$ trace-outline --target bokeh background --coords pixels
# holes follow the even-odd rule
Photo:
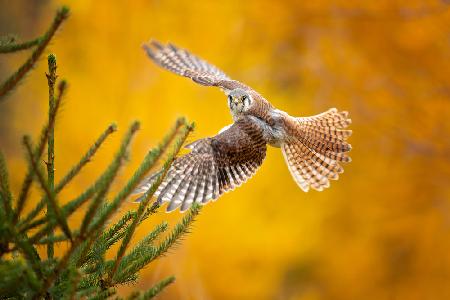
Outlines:
[[[145,0],[123,1],[0,1],[0,34],[15,33],[25,40],[46,31],[58,6],[68,4],[72,14],[48,49],[57,55],[59,76],[68,79],[70,88],[56,126],[56,176],[61,176],[89,146],[108,124],[115,120],[120,129],[64,194],[68,200],[94,180],[110,159],[123,131],[136,118],[144,124],[133,145],[130,162],[121,174],[117,186],[125,181],[150,147],[154,146],[179,115],[197,122],[197,129],[191,140],[215,134],[231,121],[225,98],[218,89],[202,87],[160,69],[147,59],[140,45],[151,37],[187,48],[218,66],[231,76],[252,86],[278,107],[296,116],[317,114],[331,107],[349,111],[352,119],[352,163],[346,166],[345,173],[324,192],[302,192],[292,180],[279,149],[271,148],[261,169],[247,184],[204,208],[190,235],[169,255],[147,268],[137,283],[139,287],[148,287],[167,274],[174,274],[178,280],[164,292],[160,299],[450,299],[450,10],[448,1],[387,0],[379,1],[330,0],[308,1],[157,1]],[[26,133],[37,135],[46,117],[47,106],[46,61],[43,57],[35,69],[0,108],[0,144],[8,159],[13,189],[18,190],[25,167],[20,139]],[[19,66],[29,53],[0,56],[0,81]],[[166,219],[173,223],[182,217],[176,212],[171,214],[161,213],[137,233],[142,236],[159,220]],[[134,204],[126,203],[121,211],[135,208]],[[126,296],[131,287],[124,287],[120,292]],[[75,224],[81,220],[76,217],[69,221]]]

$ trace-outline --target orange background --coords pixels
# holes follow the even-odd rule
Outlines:
[[[302,192],[292,180],[279,149],[270,148],[265,162],[255,177],[242,187],[203,209],[191,232],[177,248],[144,270],[136,287],[147,288],[166,275],[174,274],[178,280],[161,295],[160,299],[450,299],[450,13],[448,1],[188,1],[0,1],[0,34],[17,33],[23,40],[34,37],[46,30],[58,6],[68,4],[72,14],[46,51],[56,53],[60,78],[66,78],[70,85],[56,128],[56,175],[58,179],[75,162],[111,121],[117,122],[119,129],[84,171],[62,194],[61,201],[68,201],[92,182],[108,163],[128,125],[135,119],[142,121],[142,128],[133,144],[130,161],[115,185],[117,190],[131,174],[147,151],[156,144],[179,115],[196,122],[197,128],[191,140],[215,134],[231,121],[224,95],[217,89],[202,87],[158,68],[149,61],[139,45],[150,38],[171,42],[188,49],[218,66],[231,76],[255,88],[277,107],[295,116],[313,115],[332,107],[350,111],[354,135],[350,138],[353,162],[345,167],[345,173],[324,192]],[[14,190],[18,191],[25,168],[20,136],[29,132],[36,138],[47,113],[46,59],[42,58],[35,69],[0,108],[0,144],[7,157]],[[30,53],[0,55],[0,81],[17,68]],[[140,238],[160,220],[167,219],[172,224],[181,218],[179,212],[162,214],[146,222],[138,232]],[[69,221],[74,225],[81,221],[78,214]],[[134,287],[126,286],[119,291],[125,295]],[[137,207],[127,202],[121,212]],[[34,190],[33,199],[39,199],[39,192]],[[63,244],[57,249],[62,252],[68,246]]]

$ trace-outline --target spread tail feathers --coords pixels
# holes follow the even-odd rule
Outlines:
[[[290,172],[296,182],[303,191],[307,192],[310,187],[316,190],[321,191],[330,185],[329,179],[338,180],[338,175],[344,171],[340,164],[341,163],[351,162],[351,158],[347,154],[351,149],[351,145],[345,141],[351,135],[352,131],[344,129],[351,123],[347,112],[339,112],[334,108],[325,112],[311,117],[293,118],[293,124],[289,130],[291,137],[288,141],[282,144],[282,151]]]

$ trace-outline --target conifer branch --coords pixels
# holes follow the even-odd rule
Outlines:
[[[74,253],[85,240],[92,241],[94,240],[92,238],[97,231],[92,230],[87,232],[86,231],[88,225],[84,225],[92,220],[85,218],[91,213],[91,219],[94,215],[91,210],[95,212],[99,204],[93,203],[86,214],[80,229],[80,233],[73,241],[69,249],[61,259],[52,274],[46,278],[40,291],[35,294],[34,299],[37,299],[42,296],[55,280],[60,273],[66,266]],[[127,133],[115,158],[104,174],[102,175],[98,185],[99,194],[107,191],[119,168],[126,153],[127,148],[133,136],[139,128],[139,122],[134,122]],[[30,239],[32,240],[36,240],[36,235]],[[37,240],[38,240],[43,236],[39,236]],[[96,206],[95,211],[92,207]],[[50,228],[52,226],[50,222]]]
[[[80,160],[61,180],[55,187],[55,193],[59,193],[81,170],[92,158],[103,143],[109,135],[117,130],[116,124],[111,124],[99,137]],[[41,199],[34,209],[28,214],[20,224],[20,230],[24,231],[28,230],[45,223],[45,216],[34,222],[30,223],[39,213],[43,209],[47,200]],[[72,212],[66,208],[68,207],[64,205],[63,209],[66,213],[67,216]]]
[[[46,292],[67,265],[73,253],[80,245],[82,241],[78,238],[76,238],[72,243],[70,248],[60,260],[56,267],[54,268],[53,272],[46,277],[41,287],[35,294],[32,299],[40,299]]]
[[[147,249],[150,250],[140,257],[137,257],[127,265],[124,265],[123,268],[119,269],[116,276],[114,276],[114,284],[128,282],[131,276],[160,256],[167,252],[169,248],[173,246],[183,235],[189,232],[189,229],[195,218],[200,212],[201,206],[196,203],[194,203],[189,211],[183,218],[181,222],[177,224],[169,235],[156,247],[152,246]]]
[[[69,283],[69,291],[67,299],[72,300],[74,300],[77,291],[77,287],[81,279],[81,276],[80,271],[79,273],[77,269],[74,269],[74,273],[71,277]]]
[[[43,238],[36,242],[36,244],[47,245],[45,244],[53,243],[64,242],[68,242],[70,241],[65,234],[61,234],[63,235],[58,235],[48,236]],[[76,230],[71,234],[74,236],[78,235],[80,231]]]
[[[109,288],[109,289],[102,291],[93,296],[88,298],[90,300],[98,300],[107,299],[107,298],[115,295],[116,294],[116,290],[113,288]]]
[[[5,46],[16,43],[17,37],[16,35],[10,34],[5,34],[7,35],[0,36],[0,47]]]
[[[139,167],[135,172],[132,177],[125,186],[108,205],[103,213],[99,217],[92,225],[90,231],[94,231],[102,227],[115,211],[119,208],[123,201],[127,198],[149,170],[151,169],[164,152],[178,131],[178,129],[184,121],[184,119],[179,119],[176,123],[175,128],[164,138],[162,143],[157,147],[148,153]],[[184,134],[182,134],[183,138],[183,143],[186,138],[188,133],[192,130],[192,128],[188,131],[185,129],[183,130]],[[178,154],[179,147],[177,152]]]
[[[108,168],[99,184],[99,190],[96,197],[91,201],[91,204],[82,222],[80,230],[80,236],[84,235],[96,212],[103,198],[108,190],[118,171],[126,155],[126,152],[132,138],[140,126],[138,122],[134,122],[130,128],[123,141],[120,148],[118,153],[117,153],[113,162]]]
[[[112,269],[108,276],[107,282],[110,284],[112,283],[114,276],[121,261],[130,242],[138,223],[143,215],[148,204],[149,200],[156,190],[156,188],[161,182],[168,170],[175,157],[180,150],[182,145],[186,139],[188,135],[194,128],[193,124],[184,127],[174,147],[173,151],[167,160],[163,168],[163,172],[159,175],[156,181],[150,189],[150,191],[142,201],[139,206],[137,213],[134,219],[123,240],[118,252]]]
[[[59,206],[57,199],[59,193],[88,163],[109,135],[116,130],[115,125],[109,126],[76,164],[55,185],[55,136],[54,129],[56,116],[67,86],[65,80],[60,83],[55,98],[56,70],[56,58],[52,53],[48,58],[48,119],[34,148],[29,137],[25,137],[23,142],[27,153],[28,167],[16,202],[9,188],[7,164],[0,151],[0,298],[65,299],[106,299],[116,295],[116,285],[136,281],[140,270],[153,260],[161,256],[187,232],[199,210],[196,204],[166,238],[160,237],[169,226],[164,222],[156,226],[129,251],[130,244],[137,226],[158,210],[160,203],[156,202],[149,207],[150,199],[163,179],[188,135],[193,129],[193,124],[189,125],[181,117],[156,148],[149,151],[133,175],[110,201],[106,202],[106,196],[119,170],[127,157],[129,145],[140,124],[136,122],[130,127],[112,161],[94,183],[65,205]],[[19,43],[12,39],[4,42],[0,37],[0,53],[8,53],[35,47],[30,58],[0,86],[0,101],[15,87],[34,65],[68,14],[68,9],[63,7],[58,12],[51,26],[45,34],[33,40]],[[172,143],[174,144],[155,182],[136,211],[128,211],[111,226],[106,224],[145,176],[155,165]],[[175,280],[172,276],[163,280],[145,292],[131,294],[129,299],[150,299]],[[43,194],[40,200],[26,216],[21,216],[29,196],[31,186],[35,181]],[[69,228],[67,218],[90,200],[79,230]],[[60,257],[54,257],[54,243],[69,242],[68,248]],[[113,260],[106,260],[108,249],[121,240],[119,251]],[[48,246],[46,259],[40,258],[37,248],[41,245]],[[40,159],[47,148],[46,174]],[[61,227],[63,234],[54,234],[55,227]],[[43,216],[39,215],[46,206],[48,212]]]
[[[79,289],[80,289],[76,294],[77,298],[80,299],[85,299],[92,294],[97,293],[99,290],[100,289],[96,286],[95,285],[83,286],[83,282],[79,284]]]
[[[60,189],[73,178],[90,159],[94,155],[96,151],[100,146],[109,134],[116,130],[116,125],[111,125],[102,135],[75,167],[65,176],[57,186],[56,190]],[[95,183],[76,198],[64,205],[62,209],[67,217],[70,215],[79,207],[93,196],[97,190],[100,183],[103,179],[104,173]],[[20,230],[24,231],[28,230],[45,223],[47,218],[43,217],[31,223],[29,223],[42,209],[44,207],[45,199],[42,199],[40,203],[33,209],[23,222]],[[36,236],[43,236],[39,232]],[[48,226],[47,228],[44,230],[48,230]]]
[[[91,260],[95,257],[99,257],[105,253],[108,249],[124,236],[126,231],[126,227],[130,220],[134,217],[135,213],[134,211],[129,211],[123,215],[121,219],[112,226],[106,231],[102,233],[101,237],[97,240],[90,253],[84,257],[80,257],[77,263],[78,266],[80,266]]]
[[[111,168],[111,164],[104,173],[87,189],[80,195],[63,206],[62,210],[66,217],[68,217],[77,209],[87,201],[100,189],[102,184],[105,180],[109,168]],[[42,229],[37,232],[31,237],[31,241],[35,242],[42,238],[47,232],[53,228],[56,224],[52,222],[48,222],[46,226]],[[28,230],[45,223],[47,219],[44,217],[31,223],[26,226],[21,228],[22,232]]]
[[[131,193],[142,180],[143,178],[156,163],[161,157],[165,152],[173,140],[179,133],[182,126],[186,126],[185,124],[186,120],[184,118],[180,118],[176,121],[175,125],[163,139],[161,143],[155,148],[148,152],[138,168],[135,172],[131,178],[124,187],[117,195],[112,202],[113,205],[118,205],[131,194]]]
[[[26,148],[29,160],[32,167],[33,171],[36,176],[41,187],[46,195],[46,199],[48,200],[47,205],[53,215],[54,215],[62,230],[69,239],[72,240],[72,235],[67,223],[66,219],[64,215],[56,201],[54,193],[50,189],[49,185],[46,180],[41,169],[39,167],[34,157],[30,140],[28,136],[25,136],[23,142]]]
[[[139,300],[145,300],[152,299],[157,295],[164,289],[169,285],[175,282],[175,277],[171,276],[162,280],[156,284],[154,286],[144,293],[137,298]]]
[[[12,195],[10,190],[9,185],[8,173],[6,163],[2,152],[0,150],[0,200],[1,200],[5,215],[6,219],[8,219],[4,221],[11,222],[13,214],[12,207]]]
[[[96,193],[104,187],[108,183],[109,172],[117,167],[118,161],[114,160],[94,183],[93,185],[92,185],[80,195],[63,206],[62,210],[65,216],[68,217],[78,208],[92,197]],[[45,227],[34,234],[30,239],[32,242],[36,242],[48,233],[56,224],[53,222],[48,222]],[[45,224],[46,218],[45,217],[32,223],[20,229],[23,230],[21,231],[30,229],[41,224]],[[130,128],[129,132],[131,131],[135,132],[138,128],[134,128],[132,131]],[[132,125],[137,127],[137,125]]]
[[[120,206],[124,199],[126,199],[148,171],[156,162],[158,159],[164,152],[177,133],[180,127],[185,123],[185,118],[178,119],[173,129],[164,138],[161,144],[156,148],[150,151],[146,156],[136,172],[121,191],[117,195],[113,200],[99,216],[97,220],[93,222],[93,224],[90,229],[89,235],[98,231],[110,217]],[[78,263],[83,262],[85,255],[82,255]],[[184,135],[183,141],[185,140],[189,131]],[[85,247],[85,253],[87,256],[87,251],[89,247]]]
[[[28,60],[13,74],[0,85],[0,101],[4,100],[6,95],[10,92],[25,75],[31,70],[46,47],[49,43],[53,36],[64,20],[66,20],[69,14],[69,9],[64,6],[58,10],[52,23],[50,27],[46,33],[42,37],[42,39]]]
[[[48,194],[55,195],[54,186],[54,173],[55,169],[54,162],[55,158],[54,143],[54,126],[51,128],[49,128],[48,139],[47,154],[47,180],[49,192]],[[56,57],[51,53],[48,57],[48,65],[49,73],[46,74],[49,90],[49,110],[48,117],[50,122],[51,117],[51,113],[54,109],[55,104],[54,93],[54,88],[56,81],[57,77],[56,72],[57,67],[56,62]],[[52,258],[54,255],[54,248],[53,243],[49,242],[47,246],[47,252],[48,258]],[[49,231],[49,237],[51,238],[53,235],[53,231]],[[47,214],[50,209],[51,208],[47,207]]]
[[[16,43],[12,42],[4,44],[0,44],[0,54],[9,53],[15,52],[28,49],[33,47],[37,45],[42,42],[42,37],[39,37],[32,40],[20,43]]]
[[[60,106],[61,101],[64,94],[67,88],[67,84],[65,81],[61,81],[58,86],[58,91],[59,93],[55,101],[54,109],[50,114],[48,123],[42,129],[39,142],[36,148],[33,153],[36,161],[39,161],[44,151],[46,142],[48,138],[49,132],[54,126],[56,115]],[[14,218],[14,225],[18,220],[28,195],[28,193],[32,183],[32,177],[33,173],[30,165],[28,170],[23,182],[17,203]]]
[[[139,242],[130,252],[130,253],[124,256],[118,268],[121,269],[125,268],[134,261],[139,258],[139,256],[147,250],[152,248],[152,244],[159,236],[159,235],[167,230],[168,226],[167,222],[163,222],[155,227],[152,231]]]
[[[55,187],[55,192],[58,193],[76,176],[87,163],[91,161],[92,158],[108,136],[117,130],[116,124],[111,124],[99,137],[80,160],[61,180]]]
[[[40,266],[41,259],[37,251],[30,242],[27,236],[23,234],[17,233],[12,226],[9,226],[8,230],[13,238],[19,250],[20,250],[27,260],[27,262],[31,267],[35,274],[37,278],[42,278],[42,272]]]

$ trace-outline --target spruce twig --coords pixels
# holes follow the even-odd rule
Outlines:
[[[62,257],[52,273],[45,279],[41,289],[34,295],[33,299],[39,299],[51,285],[67,265],[73,254],[85,240],[91,240],[96,231],[86,231],[88,225],[84,225],[90,221],[90,220],[85,217],[93,213],[91,211],[94,205],[98,207],[98,204],[92,204],[86,214],[80,229],[80,234],[75,238],[70,247],[63,257]],[[119,168],[126,153],[127,148],[133,136],[139,128],[139,122],[134,122],[123,139],[121,146],[112,163],[107,170],[102,176],[102,180],[100,180],[98,189],[99,193],[106,192]],[[37,236],[35,236],[30,239],[35,241]],[[42,236],[36,239],[39,240]]]
[[[171,141],[175,136],[182,125],[185,121],[184,119],[178,119],[173,130],[164,138],[162,143],[157,147],[149,152],[148,153],[139,167],[135,172],[132,177],[125,186],[116,196],[109,204],[102,215],[95,221],[93,223],[90,230],[93,231],[97,229],[102,227],[103,225],[120,206],[125,199],[129,196],[134,189],[162,155],[169,145]],[[186,128],[183,135],[183,143],[187,136],[187,134],[193,129],[191,129],[186,132]],[[177,152],[178,154],[179,147]]]
[[[54,127],[55,119],[63,96],[67,88],[67,84],[65,81],[61,81],[58,86],[58,91],[59,93],[55,101],[54,109],[55,110],[51,111],[48,123],[42,129],[39,142],[34,151],[34,156],[36,161],[39,161],[44,151],[47,140],[49,135],[49,131]],[[30,165],[28,170],[23,182],[17,203],[13,223],[14,221],[14,225],[18,220],[26,200],[28,196],[28,193],[32,183],[32,170]]]
[[[90,300],[99,300],[106,299],[110,297],[115,295],[116,294],[116,290],[113,288],[111,288],[100,292],[93,296],[88,298]]]
[[[117,172],[118,163],[115,159],[107,168],[102,174],[95,182],[95,183],[86,190],[80,195],[63,206],[62,210],[65,216],[68,217],[79,207],[88,200],[96,193],[106,185],[104,184],[109,184],[108,179],[111,176],[110,171]],[[32,242],[36,242],[48,233],[56,224],[53,222],[48,222],[45,227],[34,234],[30,239]],[[138,125],[137,123],[133,126],[137,127],[132,130],[130,128],[129,133],[132,131],[132,135],[137,129]],[[44,224],[45,222],[45,218],[32,223],[36,223],[38,222]],[[32,224],[24,228],[30,228]],[[126,148],[122,143],[122,146]],[[115,157],[117,158],[118,153]],[[119,158],[122,159],[122,157]]]
[[[27,73],[31,70],[46,47],[49,43],[53,36],[64,20],[66,20],[69,14],[69,9],[64,6],[58,10],[52,23],[50,27],[46,33],[42,37],[42,39],[28,60],[13,74],[0,85],[0,101],[4,100],[6,95],[10,92]]]
[[[183,218],[181,222],[176,225],[168,237],[167,237],[156,247],[151,247],[147,253],[137,258],[126,265],[124,265],[122,269],[118,271],[117,275],[114,278],[114,284],[128,282],[132,275],[136,273],[148,264],[168,251],[168,249],[174,245],[184,234],[188,233],[190,226],[200,212],[201,206],[196,203],[194,203],[188,213]]]
[[[7,35],[0,36],[0,47],[1,47],[16,43],[17,39],[17,36],[12,34],[5,34]]]
[[[18,248],[23,254],[27,260],[27,262],[31,267],[33,271],[38,278],[42,278],[42,272],[40,266],[41,259],[37,251],[29,240],[25,234],[21,234],[15,231],[14,227],[9,226],[8,230],[13,238]]]
[[[111,124],[99,137],[80,160],[61,180],[55,187],[55,192],[57,193],[61,191],[81,170],[92,158],[108,136],[117,130],[116,124]]]
[[[165,151],[170,143],[177,134],[180,128],[185,122],[185,118],[179,118],[172,130],[166,135],[160,145],[148,153],[141,164],[138,169],[124,187],[107,207],[103,213],[99,215],[98,219],[94,221],[90,229],[90,233],[94,233],[100,230],[105,223],[120,206],[122,202],[126,199],[148,171],[152,167]],[[84,250],[79,260],[78,264],[84,261],[85,257],[88,253],[92,241],[89,241]],[[183,140],[187,138],[187,133]]]
[[[155,149],[149,151],[138,169],[130,180],[114,199],[112,202],[110,209],[113,210],[126,198],[142,179],[143,177],[165,151],[178,132],[180,128],[185,122],[185,118],[179,118],[176,122],[175,126],[172,129],[164,138],[160,145]],[[105,176],[105,172],[95,183],[80,195],[63,206],[62,210],[67,217],[71,215],[74,211],[93,196],[98,189],[98,187]],[[48,224],[45,228],[37,232],[31,239],[32,241],[36,241],[43,237],[52,225],[53,224]],[[24,227],[21,227],[21,231],[28,230],[45,223],[45,217],[44,217]],[[34,217],[44,205],[32,211]],[[32,219],[27,216],[26,220]],[[112,129],[116,130],[115,125]],[[58,189],[59,183],[58,185],[56,189]]]
[[[36,244],[46,245],[47,244],[52,243],[65,242],[70,241],[65,234],[61,234],[63,235],[54,235],[50,237],[50,236],[45,237],[36,242]],[[72,235],[75,236],[79,234],[79,232],[80,231],[76,230],[72,232]]]
[[[54,144],[54,126],[51,128],[49,128],[48,139],[47,154],[47,180],[49,192],[48,195],[55,195],[54,186],[54,173],[55,169],[54,164],[55,157]],[[49,110],[48,117],[50,122],[52,112],[55,108],[54,89],[57,77],[56,72],[57,67],[56,62],[56,58],[52,53],[48,57],[48,65],[49,73],[46,75],[48,83],[49,91]],[[53,243],[49,242],[47,246],[47,252],[48,258],[53,258],[54,254],[54,248]],[[52,229],[49,233],[50,239],[53,235]],[[51,208],[47,206],[47,213]],[[49,204],[51,201],[48,201]]]
[[[135,213],[134,211],[129,211],[121,217],[122,218],[113,225],[106,231],[102,233],[100,237],[92,248],[91,252],[84,256],[85,257],[80,257],[77,263],[78,266],[81,266],[95,257],[98,257],[102,255],[113,245],[124,236],[126,231],[126,227],[130,220],[134,217]]]
[[[131,178],[113,200],[112,203],[113,207],[120,204],[123,200],[127,198],[136,187],[142,180],[143,178],[156,163],[161,157],[165,152],[173,140],[179,133],[182,126],[186,126],[186,120],[183,118],[178,118],[174,126],[170,131],[163,139],[161,143],[155,148],[149,151],[141,163],[139,167],[135,172]],[[186,135],[186,136],[183,140],[183,143],[187,135],[189,132],[187,132],[182,136]]]
[[[32,40],[20,43],[14,43],[14,41],[4,44],[0,44],[0,54],[6,53],[10,53],[28,49],[33,47],[37,45],[42,42],[42,37],[39,37]]]
[[[148,249],[152,248],[152,243],[158,238],[161,233],[165,232],[168,228],[167,222],[163,222],[155,227],[151,232],[147,235],[124,257],[119,265],[119,269],[125,268],[131,263],[137,259],[142,255],[140,254],[144,252]]]
[[[124,158],[125,158],[127,149],[130,143],[132,138],[140,126],[138,122],[134,122],[131,127],[120,147],[119,151],[116,155],[112,165],[108,168],[102,181],[99,185],[100,187],[96,197],[91,201],[91,204],[82,222],[80,230],[80,236],[84,236],[88,227],[92,220],[103,198],[108,190],[118,171],[120,166],[121,166]]]
[[[175,282],[175,277],[171,276],[162,280],[156,284],[146,292],[137,299],[142,300],[146,300],[154,298],[157,294],[158,294],[165,288],[169,285]]]
[[[7,218],[6,222],[11,222],[12,217],[13,213],[12,208],[12,195],[10,190],[9,185],[8,173],[6,163],[2,152],[0,150],[0,199],[3,205],[2,205],[5,213],[5,217]]]
[[[109,135],[117,130],[116,124],[111,124],[99,137],[93,145],[89,149],[76,165],[67,173],[55,187],[55,193],[59,193],[81,170],[92,158],[103,143]],[[20,231],[24,231],[28,230],[45,223],[46,218],[42,217],[34,222],[30,223],[38,214],[44,207],[46,201],[45,199],[41,199],[37,206],[27,215],[21,223]],[[63,211],[68,215],[73,211],[68,209],[67,205],[63,206]]]
[[[67,223],[66,219],[64,215],[56,201],[54,193],[50,189],[49,184],[47,183],[42,171],[40,169],[34,157],[30,140],[28,136],[25,136],[23,142],[26,148],[29,160],[32,167],[33,171],[37,178],[42,188],[46,195],[46,198],[48,201],[47,205],[52,214],[54,215],[61,228],[67,237],[72,241],[72,235]],[[48,235],[51,236],[51,234]]]
[[[108,276],[107,282],[110,284],[113,282],[113,278],[121,261],[130,242],[138,223],[143,215],[148,204],[149,200],[156,190],[156,186],[157,188],[166,174],[172,162],[177,154],[180,150],[182,145],[186,139],[188,135],[194,128],[193,124],[184,127],[174,147],[173,151],[164,165],[162,174],[159,175],[158,178],[151,188],[149,192],[142,202],[141,200],[136,216],[134,218],[133,222],[127,232],[118,251],[114,265]]]
[[[134,292],[129,295],[127,299],[128,300],[145,300],[152,299],[157,295],[165,288],[169,285],[176,281],[174,276],[170,276],[162,280],[149,289],[148,291],[144,292]]]
[[[67,299],[72,300],[74,300],[77,291],[77,287],[81,278],[81,276],[80,271],[79,273],[77,269],[75,269],[75,273],[72,277],[71,279],[72,279],[69,285],[70,290],[69,291]]]

